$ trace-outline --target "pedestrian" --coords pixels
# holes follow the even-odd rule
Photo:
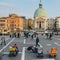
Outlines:
[[[16,54],[18,54],[19,50],[17,45],[16,42],[13,46],[13,48],[17,49],[16,50]]]
[[[35,31],[34,33],[34,37],[36,37],[37,33]]]
[[[4,45],[6,45],[6,42],[4,37]]]
[[[18,49],[18,47],[16,43],[12,46],[17,49]]]
[[[24,30],[24,36],[26,39],[26,32]]]
[[[52,33],[50,33],[49,39],[52,40]]]
[[[18,37],[19,39],[20,35],[18,32]]]
[[[36,41],[36,48],[39,42],[39,38],[37,36]]]
[[[32,40],[33,38],[33,33],[31,36]]]
[[[2,44],[6,45],[5,37],[2,37],[1,40],[1,46]]]

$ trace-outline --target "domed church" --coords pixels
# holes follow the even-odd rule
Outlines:
[[[47,14],[45,10],[42,5],[41,0],[40,1],[39,8],[35,11],[34,16],[34,28],[37,30],[41,31],[45,31],[47,28],[46,29],[47,25],[46,26],[47,22]]]

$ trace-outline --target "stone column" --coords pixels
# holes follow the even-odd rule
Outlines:
[[[44,30],[48,29],[47,28],[47,24],[46,26],[47,23],[47,20],[45,20],[45,25],[44,23],[45,27]]]
[[[35,22],[35,25],[34,25],[36,29],[37,25],[36,20]]]

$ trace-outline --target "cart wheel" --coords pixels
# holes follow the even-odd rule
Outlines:
[[[15,51],[13,54],[14,57],[17,55]]]
[[[51,55],[49,55],[49,58],[51,58]]]
[[[38,58],[39,58],[38,54],[37,57]]]
[[[45,56],[42,55],[41,57],[43,58]]]
[[[56,55],[53,56],[56,58]]]
[[[12,57],[11,53],[10,55],[9,53],[8,57]]]

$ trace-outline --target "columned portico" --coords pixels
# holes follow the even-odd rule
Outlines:
[[[35,29],[42,30],[42,31],[46,29],[46,20],[42,18],[38,18],[40,19],[35,19]]]

